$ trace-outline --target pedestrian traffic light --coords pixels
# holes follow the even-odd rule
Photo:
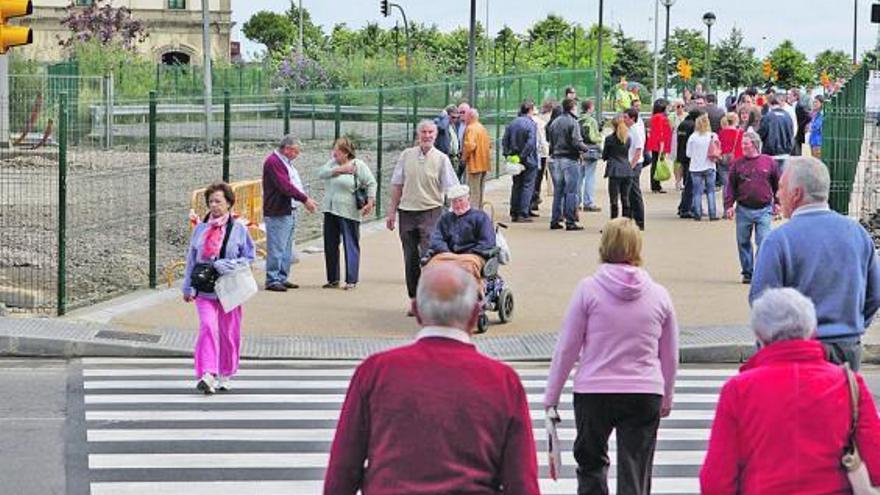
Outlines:
[[[772,65],[769,59],[765,59],[763,62],[763,66],[762,68],[763,74],[765,79],[769,80],[770,79],[772,74],[773,74],[773,70]]]
[[[29,15],[33,13],[33,6],[31,0],[0,0],[0,54],[5,54],[10,47],[31,44],[33,40],[32,30],[28,27],[6,25],[6,21],[11,18]]]
[[[384,17],[388,17],[389,15],[389,0],[380,0],[380,9],[381,13]]]

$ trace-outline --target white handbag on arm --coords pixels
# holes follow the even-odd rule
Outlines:
[[[852,421],[846,450],[840,462],[847,471],[847,476],[854,495],[880,495],[880,489],[871,485],[869,473],[865,464],[861,458],[857,447],[856,436],[859,414],[859,406],[860,392],[857,381],[848,363],[845,363],[844,370],[848,384],[852,415]]]
[[[228,313],[245,302],[258,292],[258,288],[249,265],[245,264],[226,274],[219,277],[215,284],[215,292],[223,308],[224,312]]]

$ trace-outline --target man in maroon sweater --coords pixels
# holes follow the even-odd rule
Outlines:
[[[778,201],[777,194],[780,178],[778,166],[772,157],[761,153],[762,143],[760,136],[755,132],[750,130],[743,135],[742,142],[743,156],[732,163],[729,170],[728,186],[724,191],[725,216],[729,219],[736,218],[736,234],[738,250],[741,265],[742,283],[747,284],[751,283],[756,253],[764,239],[771,229],[771,218],[778,213]],[[752,243],[752,230],[754,230],[755,244],[754,253]]]
[[[512,368],[480,354],[469,339],[479,314],[476,282],[469,274],[451,263],[425,267],[418,285],[414,311],[422,328],[413,344],[377,354],[366,359],[355,371],[341,412],[326,474],[324,495],[353,495],[360,490],[365,495],[412,495],[449,493],[538,495],[536,449],[526,394],[518,376]]]
[[[294,239],[297,217],[297,208],[301,203],[311,214],[317,210],[317,203],[306,195],[299,173],[292,162],[300,155],[301,143],[291,135],[283,136],[278,148],[267,156],[264,162],[262,180],[263,215],[266,232],[266,290],[282,292],[299,287],[288,280],[290,266],[292,259],[292,244]]]

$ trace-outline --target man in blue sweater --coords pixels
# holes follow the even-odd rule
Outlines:
[[[769,234],[761,244],[749,296],[750,303],[769,287],[789,287],[797,289],[815,303],[818,320],[817,337],[825,346],[829,361],[841,364],[848,361],[853,369],[859,370],[862,355],[861,337],[880,306],[880,267],[871,237],[859,223],[830,210],[827,203],[830,187],[830,177],[826,166],[816,158],[794,157],[789,160],[781,179],[778,195],[783,214],[789,221]]]
[[[513,182],[510,199],[510,214],[512,222],[532,223],[532,216],[539,216],[530,211],[530,206],[535,184],[539,163],[537,148],[537,124],[531,119],[534,112],[534,103],[528,100],[522,103],[518,117],[507,126],[502,140],[503,154],[508,157],[514,155],[519,157],[520,163],[524,166],[524,170],[513,177]]]

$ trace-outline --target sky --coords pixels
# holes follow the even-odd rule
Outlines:
[[[670,28],[682,27],[706,31],[701,15],[709,10],[716,14],[717,22],[712,28],[712,42],[726,36],[734,26],[743,31],[746,44],[755,48],[757,57],[766,54],[785,39],[789,39],[810,58],[827,48],[843,50],[848,54],[852,53],[854,3],[858,3],[858,55],[877,44],[878,26],[870,23],[871,0],[677,0],[671,9]],[[485,25],[488,4],[488,23],[490,32],[495,33],[506,24],[520,34],[535,22],[553,13],[586,26],[598,22],[598,0],[477,0],[477,17]],[[326,33],[337,23],[346,23],[349,27],[358,28],[369,22],[374,22],[385,28],[393,27],[398,14],[395,8],[391,17],[383,18],[379,12],[379,0],[297,0],[311,13],[313,22],[324,26]],[[615,27],[619,24],[628,36],[653,43],[655,0],[604,0],[604,23]],[[409,21],[436,25],[444,32],[468,24],[469,0],[395,0],[405,9]],[[263,46],[245,39],[240,28],[256,11],[265,10],[283,13],[288,9],[290,0],[232,0],[234,28],[233,40],[242,41],[242,51],[248,59],[252,54],[264,50]],[[665,31],[665,8],[660,3],[659,41],[662,46]]]

